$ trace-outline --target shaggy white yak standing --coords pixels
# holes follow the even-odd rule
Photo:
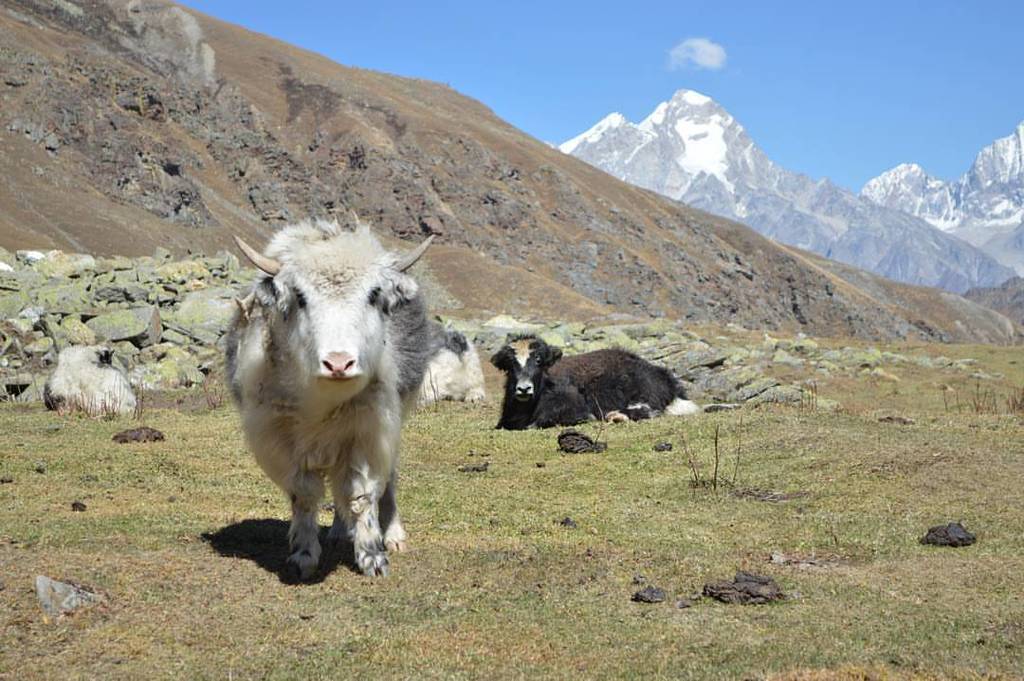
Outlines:
[[[130,414],[136,409],[136,398],[126,377],[120,370],[112,365],[113,350],[104,346],[70,346],[59,352],[56,368],[44,386],[44,402],[47,408],[61,412],[81,410],[92,416],[112,414]]]
[[[431,350],[430,331],[417,283],[405,273],[422,254],[431,239],[403,258],[386,251],[364,225],[349,233],[333,223],[320,221],[295,224],[278,232],[262,255],[237,239],[245,255],[265,274],[240,304],[228,335],[226,352],[229,383],[238,405],[247,442],[262,469],[290,498],[292,513],[288,565],[302,580],[313,576],[320,560],[317,513],[327,480],[335,500],[335,518],[328,539],[351,542],[357,567],[367,576],[384,575],[389,571],[386,550],[401,550],[406,538],[396,507],[395,490],[401,426],[406,410],[415,404]]]

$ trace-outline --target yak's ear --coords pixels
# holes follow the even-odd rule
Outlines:
[[[394,270],[388,270],[378,283],[368,292],[367,303],[381,310],[384,314],[388,314],[413,300],[419,294],[418,286],[414,279]]]
[[[556,363],[562,356],[562,350],[559,348],[545,345],[540,354],[538,359],[541,366],[547,368]]]
[[[512,365],[514,354],[512,348],[507,345],[502,348],[490,358],[491,364],[501,371],[509,371]]]
[[[276,305],[279,295],[274,279],[270,277],[265,277],[253,288],[252,295],[255,301],[264,308],[270,308]],[[252,308],[250,303],[250,313]]]

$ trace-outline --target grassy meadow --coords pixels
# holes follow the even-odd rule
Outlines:
[[[497,390],[485,405],[444,404],[420,410],[405,427],[399,502],[410,538],[409,551],[392,557],[392,576],[378,581],[360,577],[330,552],[320,575],[309,585],[283,582],[288,506],[245,450],[234,409],[228,403],[212,408],[199,395],[145,410],[141,422],[165,432],[165,442],[116,445],[110,436],[140,422],[59,416],[36,406],[0,405],[0,499],[0,679],[187,678],[191,679],[394,678],[595,678],[793,679],[1020,678],[1024,668],[1024,418],[1009,401],[1024,380],[1020,349],[924,346],[914,351],[977,358],[982,370],[1004,376],[984,383],[909,367],[894,382],[845,377],[817,381],[818,395],[842,402],[840,411],[828,414],[811,405],[750,408],[692,418],[581,428],[609,444],[606,453],[564,455],[556,449],[557,431],[496,432]],[[785,601],[759,606],[725,605],[705,598],[679,609],[675,601],[699,593],[705,582],[730,579],[738,569],[770,575],[789,596]],[[103,603],[54,620],[43,616],[32,583],[38,574],[86,584],[106,596]],[[979,536],[975,546],[956,549],[922,546],[918,541],[930,525],[959,520]],[[631,594],[648,583],[666,590],[665,603],[632,603]],[[485,461],[486,472],[460,472],[459,466]],[[913,419],[913,423],[882,422],[890,414]],[[663,440],[674,444],[671,452],[652,451]]]

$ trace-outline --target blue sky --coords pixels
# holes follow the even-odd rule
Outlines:
[[[187,6],[326,55],[344,64],[443,82],[491,107],[499,116],[540,139],[558,143],[583,131],[613,110],[637,122],[680,87],[694,89],[713,97],[732,113],[771,158],[784,166],[858,190],[865,180],[903,161],[916,161],[933,174],[949,180],[966,170],[980,147],[1010,133],[1024,118],[1024,2],[927,1],[789,2],[576,2],[572,1],[331,3],[294,0],[285,3],[232,0],[186,0]],[[708,40],[687,53],[694,59],[670,59],[671,50],[692,37]]]

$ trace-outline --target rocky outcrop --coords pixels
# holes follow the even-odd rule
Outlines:
[[[12,256],[0,250],[0,260],[10,265],[0,273],[0,372],[6,377],[3,392],[9,396],[37,397],[39,379],[52,368],[59,350],[70,345],[103,344],[115,350],[115,362],[128,372],[132,383],[150,391],[199,385],[219,360],[218,342],[226,330],[234,309],[233,296],[253,280],[255,271],[241,268],[235,255],[223,251],[214,256],[174,261],[166,251],[142,258],[94,258],[59,252],[20,251]]]
[[[970,289],[964,297],[973,302],[999,312],[1019,325],[1024,326],[1024,277],[1013,277],[997,287]]]

